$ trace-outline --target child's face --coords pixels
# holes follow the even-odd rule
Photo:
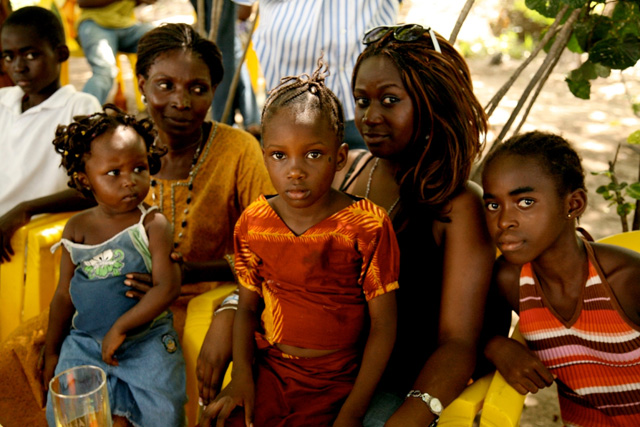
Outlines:
[[[493,159],[484,172],[482,181],[484,190],[485,210],[486,221],[491,234],[498,248],[509,262],[519,265],[532,261],[545,251],[557,244],[558,238],[569,224],[573,230],[573,221],[567,218],[567,199],[560,196],[555,182],[538,159],[510,154],[503,154]]]
[[[148,100],[150,114],[154,122],[161,132],[165,132],[171,135],[190,135],[199,130],[209,110],[214,94],[214,88],[211,84],[210,70],[204,61],[197,55],[189,51],[173,50],[158,56],[149,68],[147,79],[139,75],[139,85]]]
[[[79,173],[80,182],[91,189],[98,204],[109,213],[124,213],[135,209],[145,198],[149,189],[150,175],[146,147],[140,135],[131,127],[120,126],[114,130],[104,133],[95,138],[91,144],[91,152],[85,163],[85,173]]]
[[[59,54],[51,46],[49,42],[38,37],[32,28],[11,25],[2,29],[1,36],[3,67],[15,84],[23,89],[25,93],[31,95],[39,93],[58,81],[60,72],[60,63]]]
[[[375,157],[392,158],[402,154],[410,143],[414,127],[413,119],[414,111],[413,103],[405,88],[398,70],[391,60],[383,56],[374,56],[366,59],[361,63],[355,78],[354,91],[355,105],[355,123],[369,149]]]
[[[327,118],[321,117],[317,111],[298,113],[292,108],[283,107],[271,116],[268,123],[263,126],[263,155],[266,166],[275,189],[286,203],[295,208],[306,208],[313,205],[328,194],[336,171],[343,167],[347,154],[347,146],[339,141]]]

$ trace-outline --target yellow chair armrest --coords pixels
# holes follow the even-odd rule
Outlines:
[[[467,426],[471,427],[477,414],[482,407],[486,395],[492,380],[494,374],[490,373],[472,383],[450,404],[444,409],[438,422],[438,426],[457,427]]]

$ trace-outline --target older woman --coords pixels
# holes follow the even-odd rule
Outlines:
[[[217,84],[221,81],[223,71],[220,53],[215,44],[199,36],[192,27],[182,24],[167,24],[150,31],[140,40],[136,70],[141,91],[146,99],[149,113],[158,131],[158,146],[166,148],[167,154],[163,158],[160,172],[153,177],[147,201],[158,206],[173,224],[176,256],[183,264],[183,295],[173,307],[177,331],[182,329],[186,304],[191,297],[213,287],[217,281],[233,280],[229,254],[233,253],[233,227],[242,210],[261,193],[270,193],[272,189],[262,158],[258,142],[246,132],[218,123],[205,121]],[[23,325],[5,342],[0,352],[0,424],[7,426],[18,425],[45,426],[43,393],[36,365],[48,317],[47,313]],[[126,281],[131,285],[144,291],[148,278],[138,275]]]

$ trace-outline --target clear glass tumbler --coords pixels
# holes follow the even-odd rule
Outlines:
[[[105,372],[99,367],[88,365],[82,365],[63,371],[52,379],[49,385],[53,405],[56,427],[112,427],[112,421]]]

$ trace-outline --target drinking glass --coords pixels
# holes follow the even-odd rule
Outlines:
[[[112,427],[112,421],[107,389],[105,372],[99,367],[88,365],[83,365],[66,370],[60,373],[50,381],[49,389],[51,393],[56,427]]]

